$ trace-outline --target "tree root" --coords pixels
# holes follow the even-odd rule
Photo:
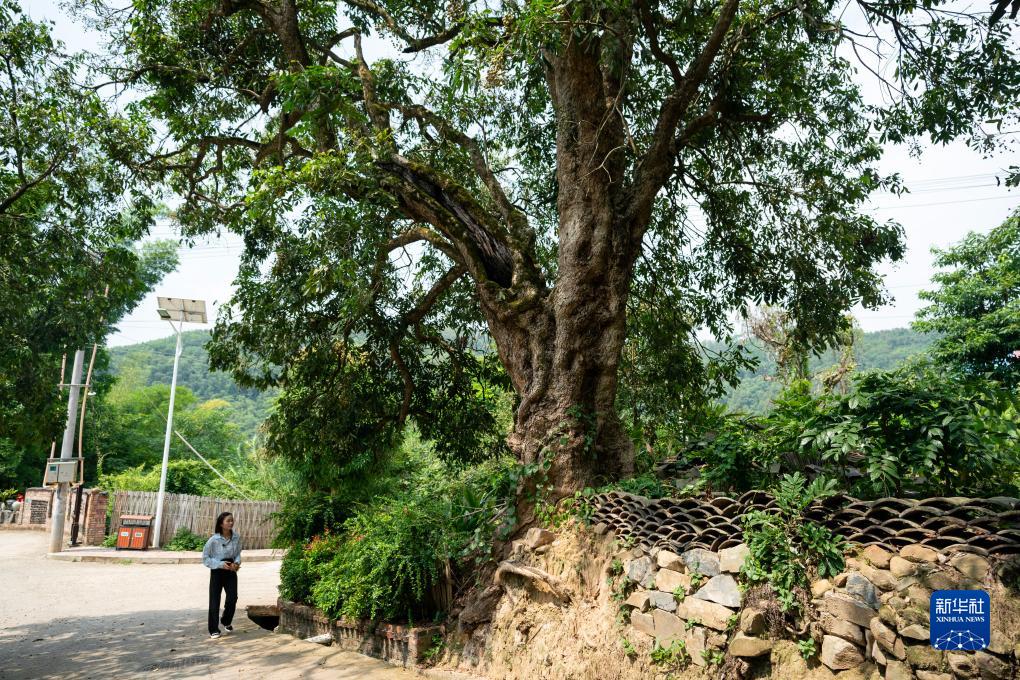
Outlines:
[[[565,604],[570,602],[572,598],[572,593],[569,587],[559,579],[544,571],[535,567],[504,560],[499,565],[494,575],[494,583],[503,586],[508,593],[510,588],[521,585],[512,577],[518,577],[524,581],[525,585],[550,596],[560,604]]]

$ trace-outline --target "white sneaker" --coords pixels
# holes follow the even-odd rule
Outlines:
[[[218,632],[210,634],[210,639],[219,639],[221,636],[222,635]]]
[[[235,630],[234,629],[232,625],[224,625],[224,631],[227,633],[231,633]]]

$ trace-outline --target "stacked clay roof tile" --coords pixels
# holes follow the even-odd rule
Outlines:
[[[815,503],[804,512],[807,517],[824,525],[853,543],[864,545],[876,545],[896,550],[907,545],[923,545],[942,552],[970,552],[986,556],[1020,555],[1020,499],[1002,497],[979,499],[940,497],[921,499],[884,498],[866,502],[838,494]],[[741,517],[750,511],[775,508],[775,500],[766,492],[750,491],[736,498],[721,496],[709,498],[652,499],[621,492],[602,493],[593,498],[593,522],[606,524],[619,534],[631,536],[644,548],[661,547],[677,552],[695,548],[717,551],[742,542]]]

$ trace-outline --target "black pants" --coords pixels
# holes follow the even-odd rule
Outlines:
[[[210,634],[219,632],[219,622],[226,626],[231,624],[237,600],[237,573],[224,569],[212,569],[210,574],[208,622],[208,629]],[[223,612],[222,619],[219,619],[219,613],[221,590],[226,590],[226,599]]]

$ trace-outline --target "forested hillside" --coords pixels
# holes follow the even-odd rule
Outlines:
[[[891,370],[908,358],[924,351],[934,341],[934,336],[921,334],[906,328],[860,333],[854,352],[858,371],[873,369]],[[762,413],[766,411],[770,400],[779,393],[781,387],[779,383],[768,379],[775,374],[775,363],[759,346],[751,344],[750,348],[760,361],[757,371],[741,373],[741,383],[726,396],[725,401],[731,410],[753,413]],[[812,357],[810,366],[813,373],[836,362],[836,355],[830,351],[819,357]]]
[[[190,389],[200,401],[223,399],[231,405],[231,418],[244,436],[251,436],[268,414],[275,392],[263,392],[240,388],[227,373],[210,371],[205,345],[210,335],[207,330],[184,332],[183,337],[184,347],[179,366],[178,385]],[[142,343],[110,349],[110,369],[122,388],[129,389],[158,384],[171,384],[175,338],[169,337]]]
[[[264,393],[238,387],[228,374],[209,370],[207,353],[204,346],[210,337],[208,331],[192,331],[184,333],[184,350],[180,362],[178,384],[192,390],[200,400],[223,399],[229,402],[236,417],[236,424],[245,435],[251,435],[268,414],[275,392]],[[129,388],[170,383],[173,363],[174,339],[170,337],[111,349],[111,370],[123,387]],[[858,370],[891,369],[909,357],[924,351],[932,341],[932,336],[926,336],[904,328],[862,334],[855,349]],[[724,400],[731,409],[756,413],[765,412],[771,398],[779,392],[779,384],[767,379],[775,373],[775,363],[757,345],[749,345],[760,361],[758,370],[741,374],[742,381]],[[812,359],[812,370],[818,370],[835,362],[835,355],[830,352]]]

